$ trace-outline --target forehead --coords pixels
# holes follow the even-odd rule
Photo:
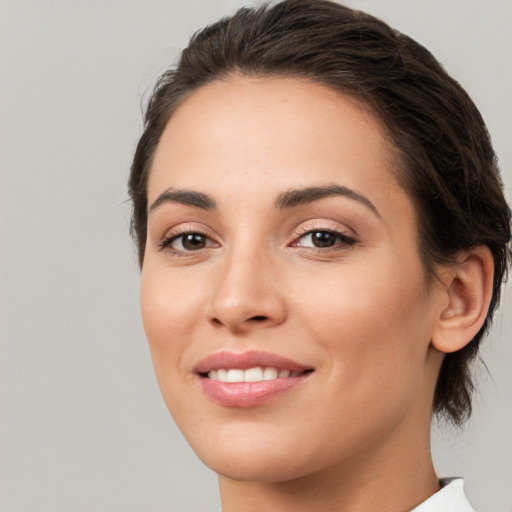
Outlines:
[[[294,78],[255,78],[236,76],[224,81],[217,81],[201,88],[184,101],[176,110],[163,133],[156,152],[149,181],[148,194],[149,203],[167,187],[202,189],[217,196],[228,197],[230,192],[247,198],[269,196],[272,190],[276,193],[287,188],[322,183],[336,183],[352,188],[365,195],[371,194],[380,202],[390,201],[393,195],[405,195],[394,176],[396,166],[394,152],[379,121],[370,111],[355,100],[316,83]]]

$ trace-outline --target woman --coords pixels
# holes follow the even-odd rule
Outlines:
[[[472,510],[462,491],[462,480],[440,481],[434,470],[428,445],[432,413],[461,424],[470,415],[472,382],[469,369],[499,301],[500,286],[509,262],[510,211],[503,197],[495,156],[481,116],[468,96],[423,47],[373,17],[327,1],[286,0],[271,7],[243,9],[196,34],[182,54],[178,67],[162,75],[147,108],[145,127],[133,163],[129,189],[134,204],[133,227],[142,270],[141,297],[143,319],[160,387],[171,414],[198,456],[218,474],[223,511],[378,510]]]

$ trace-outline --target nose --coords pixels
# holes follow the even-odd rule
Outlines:
[[[283,291],[279,285],[279,265],[272,262],[271,258],[262,251],[253,250],[242,253],[232,252],[221,265],[212,292],[210,303],[207,309],[208,320],[216,327],[222,326],[231,332],[240,334],[247,333],[254,330],[274,327],[284,322],[287,314]]]

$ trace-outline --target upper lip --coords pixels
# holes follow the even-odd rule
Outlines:
[[[194,366],[193,371],[199,374],[205,374],[212,370],[236,368],[244,370],[255,367],[273,367],[293,371],[302,372],[306,370],[312,370],[312,368],[299,363],[288,358],[280,355],[262,351],[247,351],[239,353],[228,351],[223,351],[211,354],[201,360]]]

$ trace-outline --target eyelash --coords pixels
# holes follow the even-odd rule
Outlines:
[[[303,229],[299,232],[291,246],[300,248],[297,242],[309,235],[316,233],[320,233],[333,235],[338,239],[338,243],[328,247],[302,247],[304,249],[322,254],[332,251],[337,251],[346,249],[358,243],[356,239],[347,235],[340,231],[318,227],[313,228],[309,227]],[[213,242],[213,238],[202,231],[195,229],[188,230],[166,236],[158,244],[160,249],[170,252],[172,256],[190,256],[197,252],[206,249],[210,249],[211,247],[205,247],[195,250],[181,250],[172,248],[171,244],[175,241],[188,235],[198,235]]]
[[[313,247],[303,248],[321,254],[332,251],[338,251],[343,250],[355,245],[358,241],[354,238],[340,231],[334,229],[318,227],[309,227],[301,230],[298,237],[296,239],[292,244],[292,246],[301,247],[298,243],[299,240],[303,239],[307,236],[315,233],[319,233],[332,235],[337,238],[337,242],[333,246],[325,247]]]

